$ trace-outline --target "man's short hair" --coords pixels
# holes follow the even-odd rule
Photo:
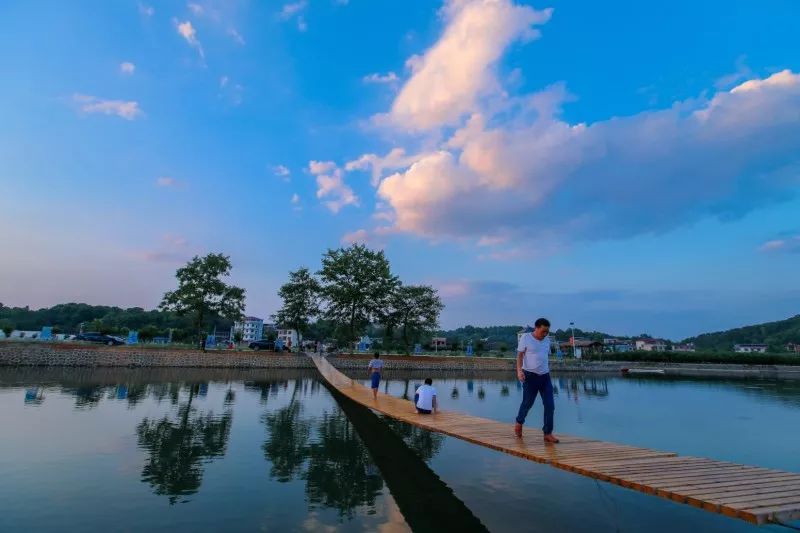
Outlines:
[[[377,350],[374,354],[375,359],[376,358],[380,358],[380,354]]]
[[[425,384],[428,385],[432,385],[432,379],[430,378],[426,378],[425,380]]]
[[[550,327],[550,323],[548,319],[544,318],[538,318],[535,322],[535,326],[536,328],[541,327]]]

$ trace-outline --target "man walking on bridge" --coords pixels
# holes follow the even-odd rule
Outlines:
[[[556,443],[560,441],[552,434],[553,428],[554,400],[553,389],[549,371],[550,340],[548,336],[551,323],[545,318],[538,318],[535,323],[533,332],[523,334],[520,338],[517,351],[517,377],[523,385],[523,399],[519,409],[514,430],[517,437],[522,437],[522,428],[526,417],[536,398],[537,394],[541,394],[544,407],[544,423],[543,427],[544,441],[550,443]]]

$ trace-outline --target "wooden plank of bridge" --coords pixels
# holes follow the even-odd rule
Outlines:
[[[559,436],[561,442],[555,445],[544,443],[539,435],[529,435],[520,439],[514,436],[511,424],[448,411],[429,415],[419,415],[409,401],[383,394],[374,399],[371,390],[338,371],[325,358],[311,354],[312,360],[324,378],[341,393],[362,405],[391,417],[411,424],[535,462],[542,463],[597,479],[757,524],[792,521],[800,518],[800,474],[697,457],[682,457],[673,453],[571,436]]]

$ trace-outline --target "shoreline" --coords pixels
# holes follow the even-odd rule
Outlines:
[[[314,369],[313,363],[305,354],[279,353],[256,351],[207,351],[182,349],[176,350],[135,347],[113,347],[90,345],[26,343],[0,343],[0,368],[28,367],[153,368],[234,369],[240,370],[257,369]],[[660,363],[615,361],[611,362],[551,361],[551,371],[558,373],[600,373],[621,374],[623,368],[663,370],[665,376],[722,377],[747,377],[800,379],[800,365],[755,365],[719,363]],[[515,368],[513,358],[382,355],[387,370],[451,372],[513,372]],[[339,370],[364,370],[372,354],[333,355],[328,359]]]

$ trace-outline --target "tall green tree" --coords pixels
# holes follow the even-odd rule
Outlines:
[[[302,345],[302,337],[309,330],[311,319],[320,314],[320,285],[318,281],[310,272],[308,268],[303,267],[289,274],[289,281],[280,288],[279,295],[283,303],[281,308],[276,314],[276,321],[287,328],[294,329],[298,332],[298,351]]]
[[[325,305],[325,317],[342,326],[348,336],[347,341],[353,341],[364,331],[371,321],[376,320],[383,316],[390,303],[392,295],[399,283],[397,277],[391,274],[389,262],[382,251],[374,251],[361,244],[355,244],[347,248],[327,251],[322,260],[322,268],[319,273],[322,287],[321,292]]]
[[[241,319],[244,309],[245,290],[225,283],[222,279],[229,276],[232,268],[230,258],[222,254],[211,253],[203,257],[196,256],[183,267],[177,270],[178,288],[165,294],[160,305],[161,310],[173,311],[179,315],[191,316],[193,329],[202,347],[206,348],[204,342],[205,337],[204,328],[208,319],[218,316],[233,320]]]
[[[423,334],[435,331],[438,327],[439,316],[444,307],[437,292],[433,287],[421,285],[404,285],[399,287],[392,293],[392,319],[402,330],[402,337],[406,352],[408,352],[412,340],[417,339]]]

